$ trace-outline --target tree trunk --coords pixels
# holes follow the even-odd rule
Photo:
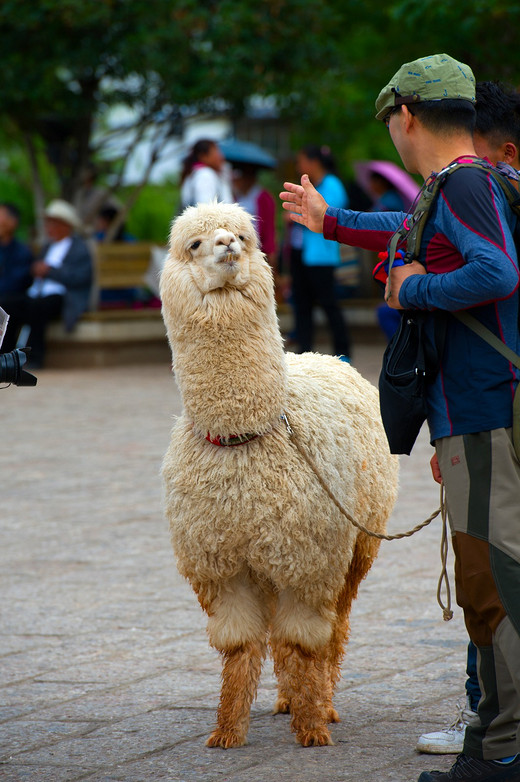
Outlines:
[[[44,221],[45,199],[45,194],[43,184],[41,179],[37,156],[37,153],[33,137],[28,133],[24,133],[24,141],[27,150],[30,165],[34,208],[36,233],[35,240],[39,247],[44,243],[45,237]]]

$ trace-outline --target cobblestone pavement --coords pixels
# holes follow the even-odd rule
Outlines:
[[[173,415],[179,412],[179,396],[167,365],[96,370],[41,371],[36,388],[10,388],[1,392],[1,452],[0,581],[2,588],[0,627],[0,779],[4,782],[143,782],[154,781],[295,782],[364,782],[384,780],[414,782],[423,769],[450,767],[452,759],[421,756],[414,751],[417,735],[447,723],[463,695],[466,639],[460,608],[451,623],[445,623],[436,602],[441,522],[437,522],[410,539],[383,543],[379,557],[363,585],[353,611],[351,638],[335,703],[343,721],[332,727],[334,747],[303,749],[293,741],[287,715],[271,716],[276,691],[270,662],[266,662],[252,717],[248,745],[237,750],[207,749],[203,743],[213,724],[220,684],[219,656],[207,644],[204,618],[188,585],[177,575],[161,506],[160,466]],[[402,459],[401,492],[391,523],[391,531],[408,530],[438,507],[438,492],[429,472],[430,447],[423,431],[412,457]],[[382,348],[375,345],[357,347],[353,363],[369,378],[376,381]]]

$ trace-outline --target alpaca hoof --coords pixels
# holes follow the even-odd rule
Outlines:
[[[272,712],[273,715],[280,714],[290,714],[290,702],[288,698],[281,696],[278,697]]]
[[[333,745],[333,744],[328,728],[324,727],[319,729],[300,731],[297,735],[297,741],[304,747]]]
[[[206,746],[211,748],[218,747],[226,749],[242,746],[246,744],[246,738],[232,731],[224,731],[216,728],[206,741]]]
[[[337,723],[341,722],[341,719],[337,711],[332,706],[328,708],[327,713],[327,721],[330,723]]]

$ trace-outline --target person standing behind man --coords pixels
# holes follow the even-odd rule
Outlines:
[[[181,205],[182,209],[198,203],[209,203],[215,199],[220,202],[233,203],[233,197],[231,187],[227,173],[225,159],[218,145],[214,140],[202,139],[195,143],[191,151],[184,160],[181,175]]]
[[[475,148],[478,155],[489,160],[494,165],[500,162],[508,164],[516,170],[520,169],[520,93],[509,87],[505,87],[498,82],[487,81],[476,83],[476,109],[477,113],[474,140]]]
[[[0,305],[10,316],[13,309],[20,306],[25,297],[25,292],[30,285],[32,280],[30,270],[33,257],[30,248],[15,237],[19,224],[20,212],[14,204],[5,202],[0,204]],[[7,327],[2,346],[2,352],[10,352],[16,347],[17,333],[16,324],[10,320]]]
[[[427,387],[428,424],[445,490],[454,551],[457,600],[463,609],[467,629],[478,650],[477,667],[483,695],[478,708],[479,722],[466,728],[463,751],[449,771],[422,772],[418,782],[492,782],[520,780],[520,490],[520,459],[513,448],[513,400],[520,372],[462,322],[446,314],[446,340],[437,376]],[[457,169],[448,176],[427,217],[418,258],[391,270],[385,296],[394,308],[424,311],[429,338],[433,337],[438,310],[448,313],[468,308],[514,352],[520,353],[519,316],[519,266],[513,236],[517,221],[502,190],[487,171],[472,166]],[[448,165],[476,159],[473,137],[475,118],[475,81],[470,67],[445,54],[438,54],[405,63],[381,91],[376,102],[376,118],[384,122],[408,172],[421,174],[428,188]],[[281,197],[294,220],[327,237],[369,249],[384,250],[403,219],[404,213],[358,213],[329,207],[304,175],[300,185],[288,183]]]
[[[328,240],[304,227],[301,258],[293,254],[290,270],[292,282],[292,294],[295,322],[295,338],[301,353],[313,350],[314,340],[313,309],[315,302],[324,310],[332,337],[334,354],[350,361],[351,347],[349,331],[336,295],[335,269],[340,263],[340,251],[337,242]],[[302,148],[297,156],[297,167],[300,174],[307,174],[317,190],[327,202],[338,207],[346,207],[348,203],[348,196],[342,183],[335,173],[335,164],[329,147],[309,145]]]
[[[473,138],[476,152],[479,157],[486,159],[494,165],[505,162],[516,171],[520,168],[520,94],[511,88],[505,88],[497,82],[486,81],[476,83],[476,123]],[[416,746],[417,751],[434,754],[457,754],[462,752],[466,725],[478,722],[477,711],[481,693],[477,672],[477,649],[470,639],[468,646],[466,671],[468,676],[466,683],[466,705],[459,712],[453,723],[445,729],[421,735]],[[436,480],[440,483],[441,477],[435,455],[432,460],[432,468]]]

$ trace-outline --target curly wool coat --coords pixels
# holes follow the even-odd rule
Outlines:
[[[246,571],[255,582],[310,608],[308,620],[298,627],[274,628],[309,648],[326,641],[331,632],[330,612],[342,587],[353,554],[357,531],[335,508],[292,443],[280,414],[285,411],[298,437],[321,470],[332,491],[355,519],[377,532],[384,531],[397,491],[397,462],[390,456],[380,419],[377,392],[354,368],[331,356],[285,354],[275,312],[271,270],[258,250],[249,217],[237,207],[221,205],[188,209],[173,226],[170,253],[161,282],[164,315],[174,356],[174,371],[186,409],[175,425],[163,468],[166,491],[166,509],[171,528],[172,540],[180,572],[190,580],[206,607],[219,599],[223,583]],[[193,238],[208,235],[221,226],[247,238],[243,254],[248,262],[234,282],[206,290],[201,282],[200,267],[187,250]],[[264,619],[237,607],[237,616],[209,627],[210,639],[218,648],[260,634]],[[238,447],[220,447],[205,440],[207,432],[211,437],[258,433],[262,436]],[[276,613],[274,622],[281,625],[289,619]]]
[[[279,686],[275,712],[291,712],[291,728],[303,746],[330,744],[332,740],[326,723],[340,719],[331,702],[348,634],[348,615],[359,584],[376,556],[380,541],[359,532],[336,508],[295,446],[296,436],[348,513],[372,531],[383,532],[397,493],[397,459],[390,455],[379,414],[377,390],[352,367],[331,356],[285,354],[276,316],[271,270],[259,250],[251,218],[237,205],[211,204],[188,208],[172,226],[169,255],[160,280],[163,314],[174,359],[174,371],[185,409],[175,424],[163,465],[166,510],[179,571],[189,580],[208,616],[209,641],[223,656],[222,688],[216,727],[207,742],[209,746],[234,747],[246,742],[250,709],[269,642]],[[295,435],[290,435],[281,414],[287,415]]]

